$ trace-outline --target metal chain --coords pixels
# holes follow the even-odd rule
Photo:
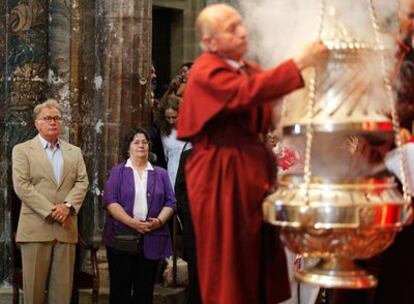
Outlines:
[[[313,123],[314,107],[316,99],[317,70],[317,67],[313,67],[309,85],[309,97],[307,105],[307,111],[306,138],[305,153],[304,172],[305,194],[305,202],[308,206],[310,202],[310,192],[309,194],[312,173],[311,168],[311,154],[313,139]],[[325,9],[325,0],[320,0],[319,3],[318,34],[318,38],[320,38],[322,33],[324,17]]]
[[[377,48],[381,53],[381,64],[383,72],[383,81],[385,86],[386,92],[388,96],[391,107],[391,115],[394,133],[395,133],[395,142],[399,156],[399,163],[401,174],[401,180],[404,200],[407,202],[411,202],[411,194],[407,184],[407,160],[402,150],[402,144],[400,132],[400,128],[399,121],[395,104],[395,96],[393,90],[390,73],[389,69],[387,69],[387,61],[386,56],[385,47],[380,36],[380,28],[378,24],[377,17],[374,5],[372,0],[367,0],[368,2],[369,9],[372,26],[374,30]]]

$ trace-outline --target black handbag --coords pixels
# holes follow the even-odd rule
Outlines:
[[[111,245],[115,252],[119,254],[128,254],[133,255],[142,253],[143,249],[143,235],[137,231],[127,226],[120,228],[115,224],[113,231],[113,241]],[[118,202],[120,197],[120,184],[123,178],[123,171],[126,161],[122,167],[119,173],[117,195],[118,193]]]
[[[113,241],[111,246],[117,253],[122,254],[128,254],[133,255],[142,253],[143,249],[143,236],[144,235],[133,229],[128,227],[124,227],[123,229],[118,228],[114,229],[113,234]]]

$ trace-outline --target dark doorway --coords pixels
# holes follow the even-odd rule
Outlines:
[[[153,20],[152,43],[152,59],[156,70],[157,78],[155,93],[155,97],[159,99],[167,88],[171,78],[171,29],[174,10],[165,8],[153,7]]]

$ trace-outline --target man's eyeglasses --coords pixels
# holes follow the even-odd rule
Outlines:
[[[51,121],[58,123],[60,123],[62,121],[62,117],[58,116],[46,116],[41,118],[37,119],[39,120],[42,120],[48,123],[49,124],[53,122]]]

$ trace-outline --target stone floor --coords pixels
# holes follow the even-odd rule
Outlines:
[[[173,288],[168,288],[158,285],[154,289],[154,304],[185,304],[185,289],[181,287]],[[0,287],[0,304],[12,304],[12,287]],[[109,304],[108,295],[109,292],[108,288],[101,288],[99,294],[98,304]],[[81,291],[79,304],[91,304],[91,293],[87,291]],[[21,300],[20,303],[24,303]]]
[[[166,288],[160,283],[155,286],[154,295],[154,304],[186,304],[186,295],[185,288],[181,287],[173,288]],[[99,270],[100,282],[99,299],[98,304],[109,304],[109,275],[105,249],[101,246],[97,253],[98,266]],[[0,304],[12,304],[12,288],[8,285],[0,286]],[[79,304],[87,304],[91,303],[91,292],[86,290],[80,292],[79,299]],[[162,282],[162,271],[161,271],[157,282]],[[86,269],[90,269],[90,265],[86,264]],[[22,300],[18,303],[23,304]],[[85,260],[89,262],[89,259]]]

